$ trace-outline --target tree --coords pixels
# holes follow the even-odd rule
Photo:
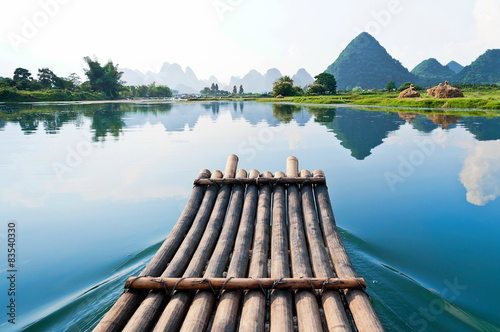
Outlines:
[[[239,94],[242,95],[244,94],[244,90],[242,85],[240,85],[239,90]]]
[[[72,87],[73,83],[68,80],[61,78],[56,75],[48,68],[42,68],[38,70],[38,81],[41,86],[41,88],[48,89],[54,88],[59,89],[68,89]]]
[[[234,85],[233,90],[233,94],[237,94],[237,87],[238,86]]]
[[[309,94],[323,94],[327,91],[327,87],[325,85],[314,82],[315,83],[310,84],[307,89],[306,92]]]
[[[275,97],[279,95],[286,96],[293,96],[295,93],[293,85],[293,80],[288,76],[286,75],[281,77],[276,81],[274,82],[273,87],[273,94]]]
[[[78,87],[81,83],[81,78],[75,73],[71,73],[66,79],[69,83],[70,81],[70,88],[74,88]]]
[[[27,69],[21,68],[16,68],[14,72],[13,80],[16,88],[20,90],[27,90],[35,88],[35,84],[33,84],[34,82],[32,75]]]
[[[118,97],[118,90],[122,87],[122,83],[120,79],[123,73],[118,71],[118,65],[115,66],[111,60],[109,61],[103,66],[99,63],[97,59],[93,60],[88,56],[83,58],[89,67],[89,69],[84,69],[86,77],[88,77],[91,88],[95,91],[104,93],[108,97],[113,99]]]
[[[389,91],[393,91],[397,89],[395,81],[392,80],[388,82],[385,88],[385,90]]]
[[[303,94],[303,90],[298,86],[294,86],[293,84],[293,80],[288,76],[281,76],[273,85],[273,94],[275,97],[279,95],[286,96],[290,96],[301,95]]]
[[[334,75],[327,73],[323,72],[313,78],[315,78],[315,83],[322,85],[326,88],[325,89],[324,93],[328,93],[332,94],[336,93],[337,84]]]

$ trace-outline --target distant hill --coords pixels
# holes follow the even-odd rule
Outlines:
[[[456,75],[454,71],[438,62],[435,58],[431,58],[423,61],[414,68],[411,72],[413,74],[417,77],[416,83],[423,86],[433,86],[443,82],[446,80],[450,80]]]
[[[457,74],[463,70],[464,66],[463,66],[455,61],[451,61],[445,66],[447,67],[453,71]]]
[[[338,90],[344,90],[358,86],[367,89],[383,89],[390,80],[395,81],[397,86],[409,81],[415,81],[416,77],[412,74],[387,52],[374,37],[367,33],[363,32],[350,42],[348,46],[344,49],[334,63],[329,66],[325,72],[329,73],[334,75],[337,81],[337,86]]]
[[[271,68],[263,75],[255,70],[252,70],[242,78],[232,76],[229,85],[231,87],[235,86],[243,85],[245,92],[262,93],[266,93],[272,90],[273,83],[283,75],[277,68]],[[302,87],[309,84],[315,80],[311,76],[305,69],[301,68],[297,72],[292,78],[294,80],[294,84]]]
[[[457,84],[500,84],[500,49],[490,49],[480,56],[473,62],[467,66],[453,78],[453,83]]]
[[[314,78],[303,68],[302,68],[298,70],[296,74],[292,76],[295,85],[299,86],[303,88],[308,85],[314,82]]]
[[[182,93],[197,93],[205,87],[210,87],[213,83],[217,84],[221,90],[226,90],[231,92],[235,84],[238,89],[241,84],[245,92],[264,93],[270,92],[275,81],[282,76],[281,72],[275,68],[271,68],[264,75],[255,70],[251,70],[242,78],[233,76],[230,80],[229,84],[222,83],[213,75],[207,80],[200,80],[189,66],[184,71],[179,64],[165,62],[162,66],[161,70],[157,73],[149,71],[144,74],[139,71],[126,68],[119,68],[123,73],[122,80],[126,82],[125,85],[146,85],[154,83],[158,85],[168,85],[169,87]],[[293,77],[296,85],[303,87],[315,81],[305,69],[301,68]]]

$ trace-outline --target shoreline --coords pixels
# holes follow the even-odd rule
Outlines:
[[[500,117],[500,101],[494,101],[477,98],[458,98],[463,106],[453,106],[452,100],[423,98],[415,99],[408,101],[404,99],[396,99],[397,105],[382,102],[384,98],[379,98],[378,103],[366,103],[373,100],[372,98],[362,99],[352,99],[347,97],[340,99],[314,97],[287,97],[278,99],[276,98],[258,98],[254,97],[244,98],[199,98],[176,100],[167,99],[163,100],[147,99],[142,99],[130,100],[126,99],[116,100],[93,100],[71,101],[50,101],[28,102],[0,102],[0,105],[8,104],[47,105],[75,105],[98,104],[162,104],[185,103],[236,102],[249,101],[263,103],[291,105],[300,105],[308,107],[344,107],[366,109],[372,110],[399,111],[430,112],[448,114],[468,112],[485,112],[495,116],[497,112]],[[489,102],[488,106],[494,106],[498,105],[498,107],[477,107],[478,101]],[[432,101],[435,103],[444,103],[441,107],[434,106],[428,107],[428,101]]]

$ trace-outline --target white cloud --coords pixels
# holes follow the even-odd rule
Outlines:
[[[495,200],[500,194],[500,141],[478,141],[468,145],[469,154],[465,161],[463,169],[460,174],[460,180],[467,190],[466,198],[469,203],[481,206],[485,205],[489,202]]]

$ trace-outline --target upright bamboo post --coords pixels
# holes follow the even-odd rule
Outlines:
[[[298,185],[289,185],[288,190],[288,215],[290,231],[290,245],[292,269],[292,273],[294,278],[307,277],[313,277],[309,260],[306,240],[304,233],[304,224]],[[300,332],[314,332],[323,330],[319,310],[318,303],[314,294],[310,291],[301,290],[295,293],[295,301],[297,313],[298,327]],[[298,161],[296,157],[289,157],[287,160],[287,168],[286,172],[287,176],[294,177],[298,177]]]
[[[231,261],[227,273],[227,277],[242,277],[246,276],[247,269],[250,258],[250,250],[252,243],[257,207],[258,193],[257,185],[251,184],[247,186],[242,217],[235,244]],[[239,307],[242,291],[224,291],[219,301],[211,329],[212,332],[226,332],[235,331],[238,320],[237,316],[239,311]],[[258,178],[259,174],[258,170],[251,170],[249,178]]]
[[[180,244],[193,223],[204,198],[206,186],[195,186],[192,191],[191,195],[176,224],[161,246],[151,260],[140,274],[142,276],[159,276],[176,252]],[[147,291],[130,291],[123,293],[94,329],[94,332],[120,331],[125,325],[139,305],[148,293]],[[200,179],[210,177],[210,171],[205,169],[200,172],[197,178]]]
[[[323,231],[325,241],[328,247],[330,257],[334,265],[335,270],[339,278],[353,278],[357,276],[338,233],[330,200],[328,190],[326,185],[317,185],[315,188],[315,195],[319,218]],[[385,331],[379,319],[370,302],[368,295],[363,290],[346,290],[345,295],[357,329],[360,332]],[[312,173],[316,177],[324,177],[324,172],[317,170]]]
[[[241,217],[242,209],[244,200],[245,186],[240,184],[233,187],[231,198],[223,227],[218,242],[203,276],[209,278],[221,277],[228,261],[235,239]],[[215,305],[216,296],[210,291],[199,291],[195,296],[185,318],[181,328],[181,332],[191,332],[204,331],[209,322],[211,316]],[[247,174],[246,170],[237,170],[237,178],[246,178]],[[157,325],[161,330],[163,321],[159,321]]]
[[[223,185],[220,189],[208,223],[201,239],[197,245],[196,250],[191,258],[188,266],[184,272],[183,277],[200,277],[205,266],[214,248],[222,227],[231,192],[231,185]],[[194,293],[189,291],[177,291],[172,297],[162,313],[159,307],[155,308],[155,313],[160,311],[162,322],[166,322],[166,326],[158,327],[157,331],[162,329],[165,331],[177,331],[180,327],[184,316]],[[234,155],[229,156],[223,176],[235,176],[238,158]],[[135,329],[136,326],[131,326],[128,332],[147,331]],[[149,331],[152,326],[148,323],[147,330]]]
[[[254,239],[252,250],[252,254],[248,276],[251,278],[268,277],[268,268],[270,221],[271,193],[271,188],[269,184],[261,185],[258,200],[257,217],[255,226]],[[266,295],[260,290],[256,291],[248,291],[244,297],[239,329],[240,332],[260,331],[264,331],[266,318]],[[272,173],[268,172],[264,172],[263,177],[273,177]]]
[[[305,232],[309,248],[309,252],[312,265],[312,269],[315,277],[335,277],[332,267],[330,265],[325,247],[321,230],[319,223],[311,184],[303,184],[300,190],[305,226]],[[339,291],[331,290],[324,290],[321,297],[326,322],[329,331],[352,331],[344,307]],[[311,177],[311,173],[304,169],[299,175],[303,178]]]
[[[288,251],[288,236],[286,218],[285,185],[278,184],[274,186],[273,201],[271,255],[271,278],[285,278],[290,277],[290,269]],[[293,332],[293,320],[292,293],[288,291],[278,290],[271,291],[270,312],[270,332]],[[276,172],[274,178],[281,178],[286,175],[282,172]]]

